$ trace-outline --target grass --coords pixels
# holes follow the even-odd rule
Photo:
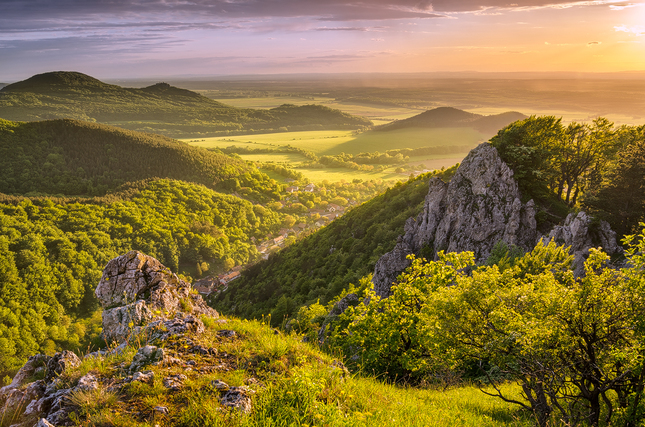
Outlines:
[[[191,344],[184,338],[177,338],[163,343],[168,353],[191,362],[191,368],[179,365],[147,367],[156,374],[152,385],[135,382],[127,383],[127,364],[138,346],[129,347],[122,355],[86,359],[80,367],[63,373],[65,384],[72,384],[85,372],[91,372],[101,378],[99,391],[76,392],[70,397],[75,409],[72,418],[77,426],[109,425],[130,426],[233,426],[248,427],[271,426],[438,426],[534,426],[530,415],[505,402],[485,395],[474,386],[466,386],[447,389],[417,389],[386,384],[374,378],[351,375],[331,356],[306,343],[298,335],[286,335],[270,328],[264,322],[229,319],[224,323],[205,317],[206,332],[199,337],[191,337],[192,341],[217,350],[216,354],[203,355],[189,350]],[[251,413],[228,409],[219,404],[220,391],[210,385],[216,379],[235,387],[246,386],[252,401]],[[188,377],[180,391],[167,391],[162,383],[163,378],[174,374],[183,374]],[[235,330],[236,337],[226,337],[217,333],[222,329]],[[520,390],[515,385],[506,385],[506,391],[516,397]],[[123,384],[119,391],[107,391],[107,384]],[[154,409],[160,406],[168,408],[167,415]]]
[[[466,145],[474,146],[484,140],[484,135],[470,128],[448,128],[426,129],[417,128],[398,130],[387,132],[367,132],[356,135],[351,131],[316,131],[277,133],[239,136],[235,137],[220,137],[184,140],[192,145],[208,148],[215,147],[222,148],[234,145],[253,148],[276,148],[280,146],[289,145],[312,151],[318,155],[333,155],[343,152],[353,154],[378,151],[384,152],[390,149],[435,146]],[[296,167],[296,170],[302,173],[312,182],[321,182],[326,179],[331,182],[350,181],[356,178],[366,180],[379,179],[387,181],[407,180],[408,174],[394,174],[396,167],[391,167],[381,172],[372,172],[358,171],[347,168],[327,168],[323,169]],[[460,152],[450,154],[417,156],[410,158],[409,163],[415,165],[422,164],[431,169],[447,168],[463,160],[468,152]],[[241,159],[257,162],[281,162],[295,165],[307,160],[304,156],[293,153],[265,153],[261,154],[240,154]]]

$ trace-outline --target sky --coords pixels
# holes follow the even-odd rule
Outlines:
[[[594,1],[520,0],[416,0],[58,0],[0,0],[0,82],[10,83],[43,72],[63,70],[81,72],[103,79],[254,74],[379,72],[383,73],[457,71],[499,72],[554,71],[577,72],[645,71],[645,1],[598,0]]]

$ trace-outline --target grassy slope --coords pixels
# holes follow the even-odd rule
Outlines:
[[[273,313],[273,322],[281,323],[283,316],[292,314],[300,305],[313,303],[319,299],[323,304],[335,297],[351,283],[357,284],[360,278],[372,272],[378,258],[393,248],[399,235],[403,233],[405,221],[419,213],[428,190],[427,184],[429,173],[404,184],[395,186],[379,196],[350,211],[324,228],[263,261],[245,270],[241,279],[236,280],[226,292],[220,293],[215,301],[215,308],[249,318]],[[275,308],[280,300],[285,299],[286,311],[276,312]],[[452,170],[443,176],[450,176]]]
[[[166,343],[166,350],[185,360],[195,361],[190,371],[181,366],[149,366],[156,375],[153,386],[137,382],[125,384],[119,393],[107,391],[108,385],[123,383],[127,367],[139,345],[131,345],[118,355],[85,359],[79,368],[67,370],[60,379],[62,386],[73,386],[81,376],[89,372],[100,378],[99,390],[92,392],[75,392],[70,399],[76,406],[76,425],[165,426],[351,426],[518,426],[533,426],[529,414],[519,412],[513,405],[485,395],[471,385],[444,390],[403,388],[381,383],[375,379],[348,375],[334,363],[333,358],[302,342],[299,336],[277,333],[261,323],[228,319],[222,324],[206,318],[207,331],[192,342],[217,350],[217,356],[203,356],[190,353],[184,340]],[[253,391],[251,412],[247,414],[227,410],[219,403],[219,392],[209,385],[214,380],[221,380],[232,386],[249,385]],[[172,374],[184,374],[188,377],[183,388],[170,393],[162,384],[162,378]],[[237,337],[225,338],[217,335],[219,329],[235,330]],[[506,385],[505,390],[514,398],[520,389]],[[168,407],[168,414],[162,415],[153,409],[158,406]],[[12,424],[11,418],[0,421],[3,427]],[[251,377],[260,382],[248,383]]]
[[[128,181],[135,181],[155,177],[176,179],[203,184],[214,189],[234,190],[235,184],[232,180],[244,181],[243,177],[254,175],[257,181],[267,184],[268,179],[243,161],[224,155],[193,147],[166,137],[130,131],[108,126],[70,120],[59,120],[23,123],[0,120],[0,192],[15,194],[26,194],[31,192],[72,195],[100,195]]]
[[[368,120],[325,107],[312,105],[294,106],[284,105],[268,110],[241,109],[226,105],[193,92],[161,83],[142,89],[125,88],[107,84],[84,74],[71,72],[54,72],[34,76],[26,80],[6,86],[0,90],[0,117],[11,120],[35,120],[69,118],[113,124],[130,129],[155,132],[173,136],[193,134],[216,134],[223,131],[238,132],[242,130],[277,130],[281,127],[301,129],[355,129],[371,125]]]

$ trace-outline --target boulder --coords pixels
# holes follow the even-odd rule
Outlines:
[[[47,366],[47,373],[45,379],[50,380],[62,374],[66,369],[71,368],[78,367],[81,363],[80,358],[74,353],[65,349],[64,351],[57,353],[48,361]]]
[[[101,279],[96,289],[95,293],[103,308],[103,338],[108,341],[122,342],[154,320],[168,320],[177,317],[182,318],[188,315],[206,315],[218,318],[218,313],[206,305],[199,294],[193,291],[191,285],[178,277],[156,259],[137,251],[131,251],[110,261],[105,268]],[[198,328],[202,321],[192,323]]]
[[[155,372],[147,370],[149,371],[137,372],[134,373],[132,378],[132,382],[141,382],[152,386],[154,383],[154,373]]]
[[[246,386],[242,386],[238,387],[229,387],[220,399],[221,405],[234,409],[236,409],[244,413],[250,413],[252,408],[252,403],[251,396],[254,392]]]

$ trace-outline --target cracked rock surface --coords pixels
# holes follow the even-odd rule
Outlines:
[[[377,295],[384,298],[390,296],[392,285],[398,277],[412,262],[406,256],[413,254],[436,260],[438,251],[453,252],[473,251],[476,261],[484,261],[498,242],[515,245],[527,251],[532,249],[541,238],[537,230],[536,207],[532,200],[523,203],[513,172],[502,160],[494,147],[487,143],[483,143],[471,151],[461,164],[450,182],[446,183],[437,177],[431,178],[423,210],[417,217],[408,219],[405,226],[405,234],[399,238],[395,248],[377,261],[372,281]],[[599,226],[592,226],[591,218],[583,212],[568,215],[563,225],[555,227],[545,239],[554,239],[560,244],[571,246],[571,253],[575,255],[574,270],[578,276],[583,270],[583,263],[589,248],[601,245],[609,255],[621,250],[616,243],[615,234],[606,222],[600,221]]]

